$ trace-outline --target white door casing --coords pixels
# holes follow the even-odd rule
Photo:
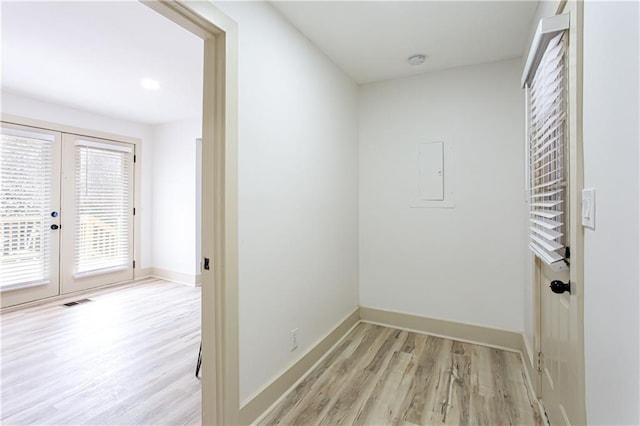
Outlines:
[[[236,23],[214,6],[211,2],[162,0],[139,0],[172,21],[204,39],[203,133],[202,138],[202,257],[210,259],[210,269],[202,272],[202,424],[245,424],[247,417],[255,417],[241,410],[239,398],[238,314],[238,268],[237,203],[238,189],[237,172],[238,78],[238,32]]]

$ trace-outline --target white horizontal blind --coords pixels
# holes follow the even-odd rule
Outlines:
[[[562,32],[549,42],[533,78],[528,86],[529,153],[530,231],[530,248],[540,259],[549,264],[565,259],[566,191],[565,167],[566,155],[566,93],[565,42]]]
[[[52,139],[46,135],[37,135],[2,128],[0,151],[0,233],[1,238],[0,259],[0,290],[47,283],[50,276],[51,259],[50,246],[51,230],[49,229],[52,222],[51,211]]]
[[[131,199],[132,184],[130,180],[131,160],[131,151],[114,146],[112,150],[107,144],[99,147],[96,143],[77,141],[75,148],[76,241],[75,256],[75,275],[79,276],[125,269],[130,266],[129,242],[131,231],[129,218],[132,213]]]

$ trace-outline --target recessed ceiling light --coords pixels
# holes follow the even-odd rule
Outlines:
[[[407,60],[407,62],[412,66],[416,66],[420,65],[424,63],[426,58],[426,55],[422,54],[417,54],[410,56]]]
[[[145,89],[154,91],[159,89],[159,83],[157,80],[145,78],[141,80],[141,86]]]

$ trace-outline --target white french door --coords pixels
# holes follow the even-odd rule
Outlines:
[[[61,133],[3,123],[1,127],[0,161],[0,295],[2,307],[10,306],[59,294],[59,254]]]
[[[63,133],[63,156],[62,209],[65,214],[62,218],[61,261],[61,279],[62,293],[68,293],[111,283],[133,279],[133,206],[134,202],[133,179],[133,161],[134,147],[130,144]]]
[[[134,145],[6,123],[2,123],[2,144],[0,148],[0,233],[1,237],[0,268],[0,295],[2,308],[58,295],[71,293],[107,284],[133,279]]]

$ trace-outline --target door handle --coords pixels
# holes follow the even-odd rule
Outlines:
[[[51,211],[51,216],[55,218],[56,217],[58,217],[59,213],[57,211],[53,211],[52,213]]]
[[[557,294],[561,294],[565,292],[569,292],[571,295],[570,281],[566,283],[561,282],[563,281],[557,280],[555,280],[550,283],[550,288],[553,292]]]
[[[55,224],[53,224],[49,227],[53,230],[57,230],[59,229],[59,225]]]

